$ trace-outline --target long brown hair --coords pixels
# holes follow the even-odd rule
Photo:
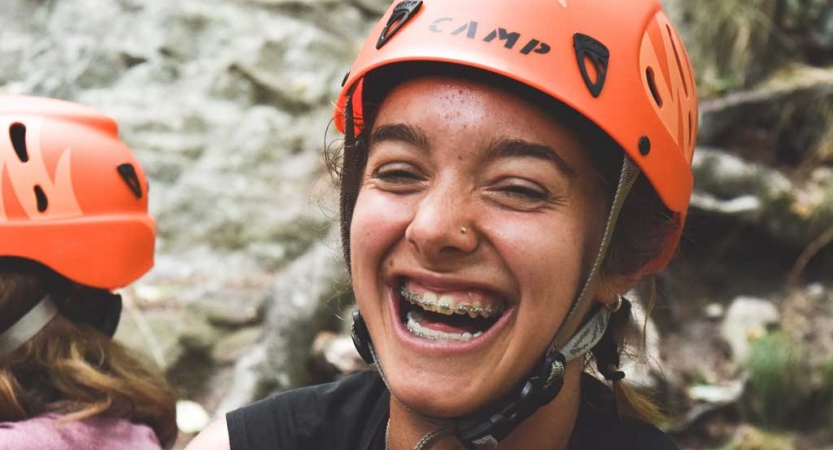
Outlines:
[[[112,340],[90,325],[74,322],[59,314],[31,340],[7,356],[0,358],[0,421],[19,421],[49,413],[62,414],[65,421],[78,420],[95,417],[121,418],[145,424],[152,428],[163,447],[170,448],[177,435],[175,403],[175,396],[163,377],[148,364],[128,349]],[[4,331],[45,296],[61,297],[79,290],[77,285],[40,264],[20,259],[0,258],[0,332]]]

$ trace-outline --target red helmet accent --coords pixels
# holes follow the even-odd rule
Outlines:
[[[127,285],[148,271],[153,266],[155,223],[148,213],[147,179],[135,156],[118,138],[118,126],[114,120],[89,107],[53,99],[0,95],[0,255],[31,259],[47,266],[73,281],[97,288],[112,289]]]
[[[646,269],[654,272],[664,267],[676,248],[693,186],[691,163],[697,129],[697,92],[689,59],[677,33],[662,11],[658,0],[523,0],[426,0],[395,2],[372,32],[354,63],[336,103],[335,126],[344,133],[347,97],[353,92],[353,113],[357,135],[362,129],[362,93],[365,75],[380,67],[401,62],[434,61],[468,66],[499,74],[532,87],[564,103],[587,117],[613,138],[642,170],[665,205],[680,216],[680,230],[670,238],[665,252]]]

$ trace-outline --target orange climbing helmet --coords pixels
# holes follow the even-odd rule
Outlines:
[[[113,289],[127,285],[148,271],[153,266],[155,223],[148,213],[148,184],[143,170],[130,150],[119,140],[117,124],[114,120],[89,107],[58,100],[32,97],[0,95],[0,255],[30,259],[45,265],[71,280],[91,287]]]
[[[422,0],[395,2],[371,33],[345,80],[336,104],[335,123],[340,132],[345,132],[347,102],[351,98],[353,131],[358,135],[363,128],[361,103],[364,77],[375,69],[400,62],[431,61],[469,66],[504,76],[532,87],[562,102],[587,117],[615,140],[644,173],[665,205],[679,216],[680,230],[671,237],[665,250],[645,271],[656,271],[664,267],[676,248],[693,186],[691,167],[698,121],[697,96],[691,65],[678,33],[662,11],[658,0]]]

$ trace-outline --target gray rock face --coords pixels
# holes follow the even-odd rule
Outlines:
[[[175,254],[181,263],[193,267],[189,280],[244,279],[281,267],[323,235],[332,217],[309,203],[312,188],[323,175],[321,158],[331,106],[358,42],[371,22],[366,13],[379,5],[362,1],[358,7],[345,2],[226,1],[220,0],[172,2],[121,0],[27,2],[14,0],[6,3],[0,23],[3,39],[0,55],[0,88],[6,92],[51,96],[90,104],[114,116],[120,122],[122,139],[136,152],[150,176],[152,210],[158,221],[160,255]],[[230,267],[241,261],[248,275]]]
[[[693,208],[712,215],[732,218],[768,233],[777,242],[802,250],[833,224],[833,170],[831,166],[831,109],[833,105],[833,71],[808,69],[774,80],[766,86],[703,102],[701,126],[698,139],[701,146],[695,153],[692,166],[695,177],[695,188],[691,204]]]
[[[307,253],[293,262],[277,279],[268,302],[268,310],[260,343],[237,363],[235,380],[222,404],[221,411],[230,410],[257,399],[266,393],[284,390],[302,385],[309,379],[308,364],[313,343],[320,330],[341,330],[339,314],[352,305],[344,264],[337,250],[339,235],[335,227],[325,242],[318,243]]]
[[[721,330],[721,335],[730,345],[734,361],[739,364],[743,364],[749,356],[751,342],[765,335],[769,327],[778,323],[780,319],[780,315],[776,306],[771,302],[766,300],[748,297],[738,297],[733,301],[726,314]]]
[[[236,385],[290,387],[305,383],[304,359],[322,322],[334,322],[338,310],[330,309],[333,283],[344,278],[337,243],[320,244],[337,215],[321,153],[335,135],[326,135],[335,96],[364,35],[388,4],[388,0],[314,1],[251,0],[60,0],[4,0],[0,22],[0,92],[56,97],[88,104],[104,111],[119,121],[121,137],[137,155],[150,178],[151,211],[157,220],[158,243],[155,269],[128,291],[148,310],[140,317],[143,327],[127,316],[118,339],[150,352],[162,367],[178,371],[195,352],[216,363],[229,364],[240,355]],[[273,290],[274,274],[303,254],[308,255],[284,276],[286,286]],[[267,326],[275,328],[252,347],[260,333],[250,328],[236,334],[235,329],[259,324],[265,309]],[[255,398],[238,390],[228,394],[226,403],[239,405]],[[245,378],[247,366],[258,375]]]

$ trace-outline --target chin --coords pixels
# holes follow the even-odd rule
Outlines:
[[[449,419],[467,415],[485,406],[486,402],[459,395],[459,390],[454,388],[440,389],[421,383],[417,386],[404,386],[400,389],[392,387],[396,399],[408,408],[427,416],[443,419]]]

